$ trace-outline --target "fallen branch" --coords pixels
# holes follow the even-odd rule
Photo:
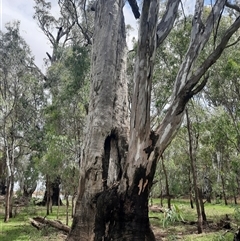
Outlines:
[[[163,210],[165,209],[156,205],[152,205],[154,206],[149,207],[149,210],[153,212],[162,213],[164,213],[165,210]]]
[[[57,220],[48,220],[44,217],[36,217],[32,219],[30,219],[31,224],[35,227],[40,230],[41,229],[45,226],[48,225],[58,229],[65,232],[69,233],[70,229],[70,227],[62,223],[61,221]]]
[[[46,225],[42,225],[44,224],[38,222],[31,218],[29,218],[31,225],[38,229],[39,230],[40,230]]]

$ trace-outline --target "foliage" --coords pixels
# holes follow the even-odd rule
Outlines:
[[[24,40],[20,35],[19,30],[19,22],[14,22],[6,25],[6,32],[1,32],[0,48],[1,56],[0,64],[1,68],[0,73],[0,104],[1,102],[0,115],[1,137],[0,149],[5,157],[9,156],[12,157],[10,162],[6,160],[0,160],[4,162],[3,166],[10,168],[12,173],[12,178],[16,169],[17,170],[16,181],[18,181],[28,189],[35,186],[38,175],[37,168],[35,171],[33,160],[41,151],[42,147],[42,118],[41,107],[45,104],[43,89],[43,81],[41,73],[34,63],[34,59],[28,46]],[[0,173],[0,179],[6,177],[10,173],[6,174],[6,169],[0,171],[5,173]],[[31,179],[32,183],[25,181]]]
[[[179,221],[184,221],[183,217],[182,216],[182,212],[180,208],[175,204],[173,204],[171,208],[172,209],[166,209],[164,210],[163,227],[165,228],[170,224],[172,224]]]

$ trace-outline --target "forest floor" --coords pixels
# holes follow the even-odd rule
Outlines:
[[[213,203],[211,204],[205,203],[205,208],[208,222],[204,225],[202,234],[197,234],[197,228],[196,219],[197,221],[196,209],[191,209],[188,200],[178,200],[176,199],[172,201],[172,211],[168,211],[168,210],[159,206],[159,200],[154,199],[153,204],[150,208],[150,219],[153,231],[155,234],[157,241],[174,241],[179,240],[192,241],[190,240],[199,241],[232,241],[234,234],[240,224],[240,205],[238,206],[230,204],[226,206],[221,203],[217,204]],[[40,230],[38,230],[30,224],[29,218],[40,216],[45,217],[46,215],[46,208],[32,205],[17,208],[15,217],[10,219],[8,223],[3,223],[4,213],[4,207],[0,202],[0,241],[64,241],[66,238],[66,234],[54,228],[47,226]],[[64,223],[66,222],[66,205],[59,208],[58,218],[57,214],[58,207],[53,207],[53,213],[47,216],[47,219],[54,220],[58,219]],[[224,228],[225,224],[229,224],[231,229]]]
[[[233,241],[233,237],[239,226],[240,222],[240,206],[229,203],[227,206],[220,202],[221,203],[216,204],[215,202],[211,203],[205,203],[205,210],[207,218],[207,221],[205,225],[203,225],[203,233],[198,235],[197,226],[197,218],[196,209],[191,208],[188,200],[176,200],[176,199],[172,201],[172,209],[170,212],[167,208],[163,208],[158,204],[160,201],[155,199],[152,206],[150,206],[150,212],[149,214],[152,227],[154,233],[157,241],[163,240],[164,241],[173,241],[178,240],[193,241]],[[165,202],[163,206],[167,206]]]

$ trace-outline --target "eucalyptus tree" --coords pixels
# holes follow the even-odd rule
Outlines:
[[[91,86],[89,110],[80,168],[80,176],[78,197],[76,205],[76,212],[73,220],[72,229],[68,237],[68,241],[83,240],[155,240],[154,236],[151,230],[148,215],[148,197],[155,171],[157,161],[171,141],[180,127],[185,107],[190,98],[203,88],[207,81],[206,73],[221,55],[229,40],[240,26],[240,21],[238,17],[227,29],[223,37],[216,42],[216,46],[203,61],[197,62],[198,56],[204,48],[216,26],[221,24],[221,17],[226,1],[220,0],[215,2],[206,20],[202,21],[204,1],[196,1],[192,23],[191,36],[189,40],[189,45],[176,76],[169,106],[161,123],[154,130],[150,130],[150,111],[152,79],[153,73],[156,49],[164,40],[171,30],[175,19],[180,1],[176,0],[168,0],[166,7],[166,12],[158,24],[158,1],[143,0],[142,8],[140,13],[137,1],[129,1],[135,17],[140,19],[138,46],[135,64],[134,86],[132,100],[130,118],[128,110],[127,81],[125,77],[125,61],[126,47],[123,8],[125,1],[119,0],[97,0],[94,5],[95,17],[92,53]]]
[[[88,91],[88,86],[87,81],[89,66],[88,50],[84,47],[74,46],[73,47],[65,48],[62,60],[54,63],[48,68],[47,77],[52,83],[54,82],[57,89],[57,93],[52,99],[52,103],[45,108],[45,122],[44,126],[45,134],[45,140],[47,146],[41,167],[43,173],[47,176],[51,191],[52,204],[57,206],[59,195],[59,188],[55,188],[63,181],[66,185],[67,180],[63,180],[65,168],[68,169],[68,166],[78,166],[80,153],[80,148],[82,141],[82,131],[84,124],[84,119],[87,108],[88,99],[86,95]],[[48,200],[45,194],[44,203]]]
[[[47,63],[48,63],[45,86],[46,90],[50,93],[49,98],[49,103],[45,111],[45,123],[44,123],[46,150],[45,150],[43,172],[46,176],[47,182],[46,192],[44,197],[43,204],[52,202],[56,206],[58,203],[60,190],[59,186],[61,182],[61,175],[63,171],[61,165],[65,166],[66,162],[72,162],[73,159],[76,166],[78,163],[82,135],[83,121],[83,117],[87,108],[87,98],[85,98],[84,87],[87,92],[86,80],[88,69],[88,49],[87,45],[91,44],[91,16],[84,10],[80,6],[76,0],[66,1],[62,0],[57,3],[59,10],[59,16],[55,17],[51,12],[51,3],[44,0],[35,0],[35,12],[34,17],[43,33],[47,36],[52,48],[52,53],[46,53],[48,57]],[[65,151],[60,143],[65,143]]]
[[[11,215],[11,204],[13,192],[15,169],[19,160],[33,151],[34,143],[39,142],[34,138],[30,138],[33,134],[32,130],[37,131],[39,123],[38,112],[42,102],[42,96],[41,79],[39,79],[39,72],[35,65],[29,48],[19,33],[19,22],[14,22],[14,23],[6,25],[6,32],[1,32],[0,49],[1,53],[0,70],[0,97],[1,105],[0,109],[1,141],[1,152],[4,154],[2,160],[5,164],[6,192],[5,221],[7,221]]]
[[[226,205],[228,204],[228,199],[230,196],[234,198],[234,202],[237,202],[236,198],[238,190],[238,167],[239,167],[237,159],[238,159],[238,153],[236,150],[236,143],[237,137],[235,129],[230,117],[227,113],[222,107],[212,109],[211,117],[208,121],[206,127],[207,136],[203,138],[202,144],[207,147],[206,153],[208,152],[210,156],[210,161],[208,164],[209,169],[208,170],[209,174],[209,178],[212,184],[212,190],[215,195],[218,199],[222,196]]]
[[[239,54],[238,54],[240,50],[239,45],[235,45],[234,49],[228,48],[228,51],[224,52],[219,61],[212,70],[213,73],[211,78],[205,89],[205,97],[219,120],[213,119],[219,126],[222,125],[222,128],[216,133],[224,138],[225,142],[221,144],[224,146],[224,151],[220,146],[220,141],[219,143],[219,149],[226,153],[221,157],[225,157],[221,160],[228,163],[228,167],[232,168],[234,165],[236,169],[232,171],[232,177],[236,175],[235,181],[229,182],[235,185],[234,197],[238,193],[237,188],[239,185],[239,172],[236,164],[232,165],[232,160],[236,160],[235,156],[239,155],[240,148],[239,147],[240,140],[239,111],[240,107],[239,103],[240,93],[239,77],[240,71],[239,58]],[[227,28],[227,24],[233,21],[232,15],[227,16],[229,17],[225,17],[225,23],[221,33]],[[227,183],[226,176],[228,172],[223,172],[222,181]],[[239,39],[237,35],[233,40],[237,43]],[[218,155],[218,161],[220,161],[220,154],[218,150]],[[218,183],[221,183],[221,181],[218,177]],[[217,141],[217,134],[214,139]],[[235,15],[230,11],[233,16]],[[231,44],[228,46],[231,47]]]

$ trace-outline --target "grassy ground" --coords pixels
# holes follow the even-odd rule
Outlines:
[[[240,223],[235,217],[237,213],[240,218],[240,212],[236,212],[236,206],[232,205],[226,206],[223,204],[205,204],[206,213],[209,223],[204,226],[204,234],[197,234],[197,228],[196,224],[189,225],[189,223],[196,220],[197,218],[195,209],[191,209],[188,201],[184,200],[173,200],[172,204],[174,204],[175,210],[172,214],[151,212],[149,214],[154,233],[155,233],[157,240],[172,241],[178,240],[191,241],[232,241],[234,233],[237,229],[237,227]],[[0,241],[65,241],[66,235],[53,228],[46,227],[40,231],[30,225],[29,218],[46,215],[46,208],[31,205],[24,207],[18,209],[18,214],[7,223],[3,223],[4,213],[4,207],[0,203]],[[219,226],[220,220],[225,218],[226,214],[231,218],[231,225],[233,229],[228,232]],[[66,220],[66,207],[60,207],[59,218],[64,224]],[[57,207],[53,207],[53,213],[46,218],[50,219],[57,219]],[[158,199],[153,200],[154,205],[158,205],[159,201]],[[182,221],[184,220],[185,224]]]
[[[62,241],[66,239],[66,235],[53,228],[47,227],[39,231],[30,224],[29,219],[30,218],[38,216],[46,216],[46,208],[30,205],[26,207],[18,208],[18,213],[15,218],[11,218],[8,223],[3,223],[4,214],[4,210],[3,206],[0,206],[0,240],[3,241]],[[66,221],[66,207],[64,206],[59,209],[59,218],[64,224]],[[46,218],[50,219],[57,219],[57,207],[53,207],[53,213]]]
[[[238,209],[236,206],[232,205],[225,206],[224,204],[205,204],[205,209],[207,217],[208,223],[204,226],[204,230],[203,234],[197,234],[197,224],[192,222],[197,220],[196,209],[191,209],[189,202],[185,200],[173,200],[172,204],[176,205],[175,211],[171,214],[163,213],[150,212],[149,216],[150,216],[152,226],[158,241],[159,239],[173,241],[173,240],[198,241],[210,241],[208,240],[217,241],[232,241],[234,234],[237,229],[237,227],[240,223],[236,217]],[[230,223],[233,230],[223,229],[221,221],[226,218],[226,214],[230,219]],[[156,199],[152,201],[156,206],[160,202]],[[238,213],[237,218],[240,217]],[[181,221],[185,221],[185,223]]]

